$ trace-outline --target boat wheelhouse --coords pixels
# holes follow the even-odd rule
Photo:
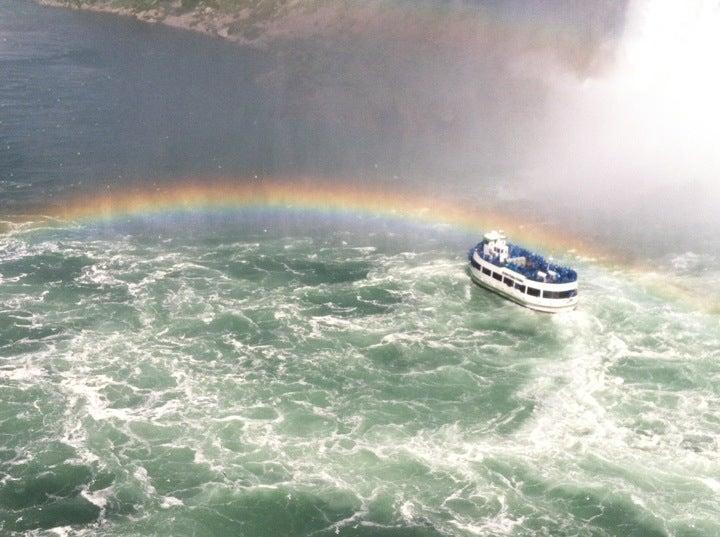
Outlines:
[[[576,307],[578,301],[577,292],[577,274],[575,270],[548,262],[544,257],[517,245],[508,242],[502,233],[494,231],[485,234],[482,241],[469,251],[470,275],[474,282],[481,286],[491,290],[512,301],[534,310],[551,313],[572,309]]]

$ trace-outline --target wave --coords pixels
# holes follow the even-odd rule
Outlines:
[[[43,234],[15,236],[0,258],[3,334],[17,334],[0,345],[0,408],[13,408],[13,417],[1,417],[0,449],[28,456],[4,467],[10,481],[0,485],[0,501],[51,471],[63,488],[41,488],[35,501],[9,510],[4,526],[15,533],[43,528],[100,528],[108,534],[120,533],[130,519],[149,528],[172,515],[176,531],[199,525],[198,512],[208,528],[260,532],[270,513],[284,512],[281,523],[299,533],[518,534],[612,533],[618,524],[629,524],[651,534],[680,533],[694,523],[714,532],[717,419],[717,318],[682,303],[663,301],[641,284],[633,272],[582,264],[583,301],[576,312],[549,317],[537,315],[484,292],[468,281],[463,254],[432,242],[409,253],[401,245],[366,248],[350,235],[242,240],[233,232],[209,244],[189,240],[118,235],[81,240],[70,230],[49,240]],[[39,508],[48,505],[80,505],[77,518],[41,517]],[[693,509],[692,519],[677,516],[677,504],[684,502]],[[693,267],[680,269],[692,280],[708,273]]]

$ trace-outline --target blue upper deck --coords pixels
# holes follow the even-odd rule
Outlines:
[[[470,252],[470,258],[473,252],[477,252],[479,257],[499,267],[505,267],[524,276],[526,278],[533,281],[559,284],[564,283],[571,283],[577,281],[577,273],[575,270],[548,262],[543,256],[511,243],[507,243],[509,250],[509,259],[521,257],[525,258],[525,262],[524,266],[511,262],[501,263],[499,258],[487,256],[483,254],[483,246],[486,242],[482,241],[475,246]],[[545,280],[538,276],[538,272],[544,272],[547,276]],[[558,275],[554,276],[550,271],[552,271]]]

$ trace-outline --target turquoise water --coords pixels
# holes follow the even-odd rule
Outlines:
[[[710,535],[720,533],[718,461],[720,328],[716,315],[698,312],[681,301],[667,302],[634,273],[605,269],[577,260],[583,278],[581,306],[573,313],[549,316],[522,309],[471,284],[463,254],[443,230],[425,230],[430,239],[412,242],[379,221],[373,236],[342,228],[289,235],[226,225],[226,232],[184,234],[156,228],[142,234],[111,226],[8,231],[0,240],[0,357],[0,448],[3,478],[0,487],[0,524],[9,535],[55,527],[63,535],[544,535]],[[683,256],[667,266],[691,282],[719,278],[694,256]]]
[[[106,223],[47,221],[23,208],[91,190],[125,190],[126,183],[214,173],[332,172],[360,165],[383,171],[402,168],[404,139],[391,133],[373,139],[371,128],[345,131],[289,108],[258,86],[272,61],[264,55],[197,36],[112,17],[41,8],[31,3],[0,1],[0,535],[87,536],[441,536],[703,536],[720,534],[720,324],[717,310],[720,262],[715,250],[668,239],[660,225],[643,250],[652,252],[652,273],[570,256],[562,259],[580,271],[580,307],[574,312],[549,317],[518,307],[474,286],[467,275],[465,252],[478,238],[446,227],[422,227],[367,217],[269,212],[179,214]],[[398,176],[393,187],[413,189]],[[349,153],[345,139],[359,140]]]

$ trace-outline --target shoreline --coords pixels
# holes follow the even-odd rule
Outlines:
[[[144,23],[161,25],[205,35],[241,45],[264,49],[278,43],[284,43],[311,38],[346,38],[363,34],[368,24],[381,26],[374,18],[374,8],[354,5],[345,0],[333,3],[301,0],[290,0],[269,2],[265,0],[248,0],[243,7],[221,9],[201,4],[191,8],[183,8],[181,0],[159,0],[152,9],[116,5],[114,0],[33,0],[36,4],[47,7],[109,14],[132,18]],[[397,22],[404,19],[406,14],[400,10],[390,19]]]
[[[100,13],[107,13],[119,16],[129,17],[148,24],[159,24],[188,31],[199,33],[243,45],[262,47],[268,44],[268,35],[279,37],[284,32],[271,28],[276,21],[285,17],[293,6],[289,6],[286,13],[273,13],[270,19],[263,22],[262,26],[254,18],[253,8],[245,7],[234,13],[223,11],[207,6],[199,6],[189,9],[182,9],[180,1],[164,2],[151,9],[142,9],[118,6],[106,0],[90,3],[74,0],[34,0],[42,6]]]

